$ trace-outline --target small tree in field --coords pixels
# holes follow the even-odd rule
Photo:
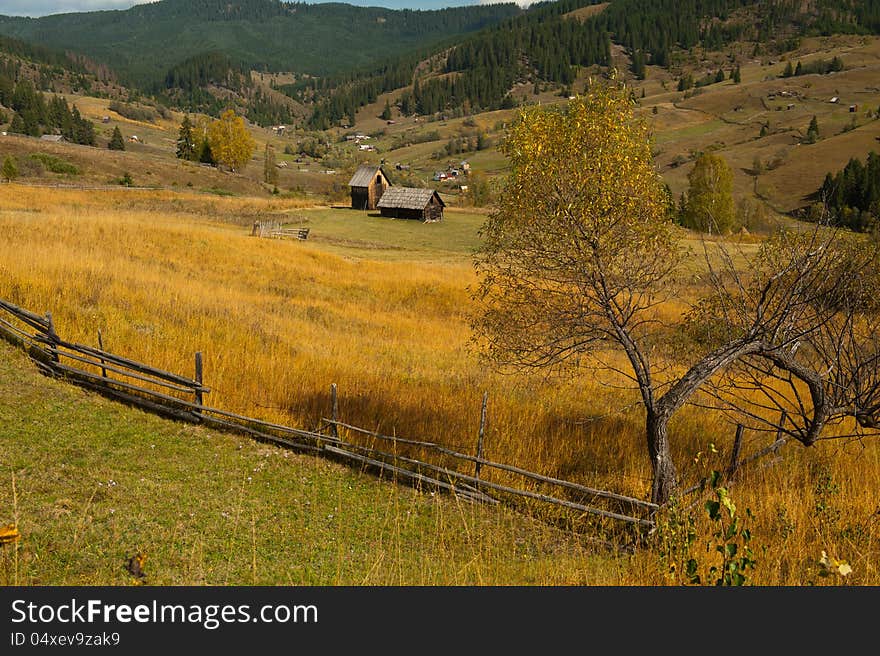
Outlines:
[[[736,227],[736,217],[732,192],[733,186],[733,175],[730,168],[721,156],[705,152],[696,161],[694,167],[688,176],[689,183],[687,201],[682,223],[686,227],[702,232],[723,234],[730,231]]]
[[[741,274],[722,248],[721,267],[709,268],[710,293],[691,313],[693,360],[671,367],[667,341],[671,330],[682,332],[684,321],[664,326],[655,309],[675,293],[674,275],[682,258],[668,213],[668,196],[653,166],[647,125],[635,117],[628,91],[624,87],[594,85],[587,95],[573,99],[566,110],[550,107],[526,107],[509,131],[502,147],[512,166],[499,202],[481,232],[485,242],[476,256],[478,313],[472,321],[481,351],[497,365],[534,369],[569,365],[573,375],[606,375],[629,381],[637,389],[645,414],[645,440],[653,472],[652,500],[663,505],[673,496],[679,482],[669,435],[669,420],[705,387],[726,411],[757,417],[807,445],[814,444],[828,422],[852,416],[863,429],[880,426],[880,340],[876,321],[880,285],[854,283],[853,272],[877,270],[877,249],[848,247],[820,232],[796,238],[785,233],[770,241]],[[750,406],[754,390],[766,388],[779,392],[775,403],[762,409]],[[627,367],[608,364],[609,349],[623,352]],[[788,420],[780,420],[779,408],[789,409]]]
[[[227,167],[232,171],[242,170],[250,160],[256,147],[256,143],[248,131],[242,118],[237,116],[234,110],[230,109],[223,112],[218,120],[213,121],[208,128],[208,139],[213,159],[216,163]]]
[[[18,168],[14,160],[11,156],[7,156],[4,160],[0,173],[2,173],[3,178],[8,182],[15,180],[19,174]]]
[[[180,127],[177,141],[176,156],[181,159],[192,161],[198,159],[199,153],[196,148],[197,144],[192,123],[188,115],[185,115]]]
[[[125,146],[124,139],[118,126],[115,126],[110,140],[108,144],[108,149],[114,150],[125,151]]]

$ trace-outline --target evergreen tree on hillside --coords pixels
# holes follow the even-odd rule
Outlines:
[[[123,137],[121,132],[118,126],[115,126],[110,140],[108,144],[108,149],[112,150],[125,151],[125,145]]]
[[[863,232],[876,229],[880,220],[880,154],[871,151],[864,164],[858,158],[852,158],[842,170],[833,175],[829,172],[817,193],[820,201],[824,202],[834,221],[838,225],[844,226],[856,231]]]
[[[15,160],[11,156],[7,156],[4,161],[0,172],[5,180],[9,183],[18,177],[19,173]]]
[[[816,115],[814,115],[811,120],[806,133],[806,139],[807,143],[812,144],[817,142],[819,138],[819,128]]]
[[[27,134],[27,129],[21,115],[16,112],[13,116],[11,123],[8,130],[10,133],[17,134]]]
[[[207,139],[202,142],[201,148],[199,154],[199,162],[204,164],[208,164],[212,166],[216,164],[213,154],[211,146]]]
[[[193,127],[188,114],[184,118],[181,124],[177,141],[177,147],[176,154],[178,158],[190,161],[193,161],[197,159],[196,145],[193,131]]]
[[[738,64],[732,71],[730,77],[736,85],[741,83],[741,74],[740,67]]]

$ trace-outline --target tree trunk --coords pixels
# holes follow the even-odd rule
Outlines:
[[[670,452],[668,432],[668,418],[649,411],[647,415],[646,426],[647,447],[651,459],[653,476],[652,493],[651,502],[661,505],[667,503],[677,488],[677,472]]]

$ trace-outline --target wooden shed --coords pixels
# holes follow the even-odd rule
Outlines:
[[[377,208],[377,204],[384,193],[390,186],[390,181],[381,167],[376,165],[360,165],[349,182],[351,193],[351,208],[361,210],[373,210]]]
[[[397,218],[415,219],[423,221],[438,221],[442,219],[445,204],[436,191],[431,189],[400,187],[394,186],[388,188],[382,197],[377,206],[383,216]]]

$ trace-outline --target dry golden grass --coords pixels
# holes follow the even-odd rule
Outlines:
[[[596,376],[582,375],[573,380],[498,375],[484,368],[468,347],[469,285],[475,282],[470,262],[373,261],[323,252],[318,243],[253,239],[243,227],[255,218],[294,208],[292,200],[213,199],[162,192],[47,192],[5,184],[0,191],[0,297],[39,312],[52,311],[59,333],[66,338],[93,344],[100,328],[107,349],[174,371],[191,373],[194,351],[203,351],[210,405],[310,428],[329,412],[329,383],[339,385],[341,419],[403,437],[432,438],[473,453],[483,390],[490,390],[487,457],[599,487],[645,498],[650,482],[635,394],[601,385]],[[852,583],[877,584],[877,497],[872,485],[880,471],[880,452],[873,442],[858,445],[828,442],[810,450],[788,445],[778,457],[747,470],[731,490],[739,507],[753,509],[754,545],[767,545],[752,580],[760,584],[802,584],[819,580],[816,562],[823,551],[853,563]],[[726,464],[733,431],[722,419],[689,408],[673,421],[672,434],[683,479],[688,482]],[[626,585],[676,582],[666,577],[653,554],[646,552],[627,562],[614,581]],[[745,455],[766,445],[773,438],[748,436]],[[721,451],[694,463],[694,455],[712,443]],[[675,319],[686,306],[665,307],[664,318]]]

